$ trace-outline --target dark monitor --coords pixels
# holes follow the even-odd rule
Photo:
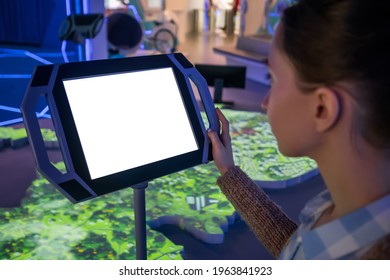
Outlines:
[[[209,139],[191,86],[190,79],[196,84],[201,95],[211,127],[218,132],[218,123],[215,113],[215,109],[206,82],[193,66],[183,55],[174,54],[91,61],[42,66],[37,67],[31,81],[22,104],[22,112],[39,171],[56,186],[73,202],[78,202],[155,179],[209,161]],[[43,94],[47,99],[67,170],[67,174],[62,174],[52,166],[48,160],[34,109],[37,100]]]
[[[195,64],[195,67],[201,74],[206,80],[208,85],[214,87],[214,103],[234,104],[230,101],[224,101],[222,98],[223,88],[245,88],[246,76],[246,67],[244,66],[218,65],[202,64]]]

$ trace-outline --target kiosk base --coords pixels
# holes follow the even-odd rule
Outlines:
[[[132,186],[134,193],[134,205],[135,225],[136,247],[136,260],[147,260],[147,251],[146,228],[146,211],[145,194],[145,190],[148,186],[148,182],[145,182]]]

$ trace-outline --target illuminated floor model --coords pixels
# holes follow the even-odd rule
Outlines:
[[[135,259],[134,219],[132,193],[129,189],[107,195],[81,203],[73,204],[68,201],[46,180],[40,176],[30,185],[28,196],[21,202],[21,207],[0,209],[0,259]],[[201,240],[207,243],[219,244],[224,243],[224,237],[229,225],[233,224],[236,216],[233,207],[222,194],[215,182],[219,174],[213,163],[198,166],[151,181],[146,193],[146,215],[148,223],[147,233],[148,237],[148,259],[180,259],[183,248],[170,242],[165,236],[151,229],[167,223],[176,224]],[[266,116],[259,113],[246,112],[223,109],[223,113],[230,120],[232,140],[236,163],[263,187],[265,183],[267,188],[279,188],[280,192],[284,192],[283,188],[295,187],[294,182],[304,181],[317,173],[315,163],[307,158],[284,158],[277,150],[277,144],[273,136]],[[116,137],[122,133],[115,131],[107,145],[114,146]],[[65,168],[62,162],[56,165],[60,170]],[[291,196],[292,202],[296,199],[290,190],[286,190]],[[101,133],[106,134],[106,128],[101,127]],[[44,140],[54,140],[43,136]],[[73,234],[62,234],[68,232]]]

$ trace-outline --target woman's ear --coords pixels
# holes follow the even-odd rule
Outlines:
[[[338,93],[330,88],[326,87],[321,87],[316,89],[314,93],[314,112],[315,114],[314,119],[315,123],[315,127],[318,132],[323,132],[327,131],[336,125],[338,121],[339,117],[341,113],[341,101]]]

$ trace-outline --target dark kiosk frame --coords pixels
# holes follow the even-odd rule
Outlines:
[[[38,170],[70,200],[74,203],[83,201],[129,187],[133,187],[135,194],[134,200],[141,213],[138,219],[142,231],[139,235],[146,239],[145,230],[145,197],[144,192],[148,181],[210,161],[210,142],[207,135],[207,130],[200,114],[200,109],[191,85],[191,81],[197,86],[211,129],[219,132],[219,123],[206,81],[190,62],[180,53],[172,54],[79,62],[54,65],[38,66],[35,70],[23,100],[21,108],[27,132]],[[64,80],[94,77],[164,68],[172,68],[195,139],[198,145],[197,150],[99,178],[91,179],[84,153],[63,83]],[[50,163],[44,143],[35,109],[38,99],[43,96],[47,100],[61,151],[67,169],[64,175]],[[146,250],[137,250],[137,259],[146,259]],[[142,246],[146,246],[146,240],[141,240]]]

